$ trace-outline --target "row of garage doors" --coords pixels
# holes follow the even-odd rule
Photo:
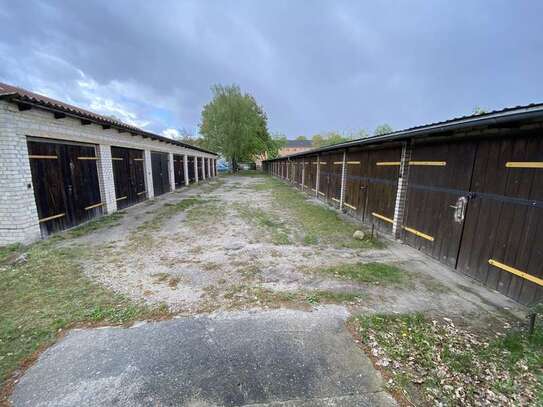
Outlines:
[[[28,138],[27,143],[35,197],[41,232],[45,235],[77,225],[101,214],[104,206],[101,196],[95,145]],[[147,195],[145,183],[144,160],[143,150],[115,147],[111,147],[113,175],[117,208],[122,209],[146,199]],[[155,197],[170,191],[169,157],[167,153],[151,152],[152,182]],[[174,175],[175,187],[182,187],[185,183],[183,156],[173,154]],[[187,156],[189,182],[195,182],[194,157]],[[205,177],[210,176],[207,166],[203,165],[203,159],[198,157],[198,171],[206,171]]]
[[[527,305],[543,298],[543,167],[543,140],[538,134],[524,134],[507,137],[443,142],[420,142],[413,145],[407,174],[408,186],[401,235],[406,243],[450,266]],[[346,151],[345,164],[346,171],[344,208],[356,217],[382,230],[391,231],[393,221],[402,150],[400,145],[390,145],[386,147],[350,149]],[[276,175],[288,178],[292,182],[316,193],[317,160],[320,164],[318,195],[332,204],[338,204],[340,199],[343,155],[342,151],[309,156],[271,163],[271,171]]]

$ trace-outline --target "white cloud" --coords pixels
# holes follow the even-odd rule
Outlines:
[[[160,133],[164,136],[173,139],[177,139],[181,137],[181,135],[179,131],[177,129],[173,128],[168,128],[166,129],[165,129]]]

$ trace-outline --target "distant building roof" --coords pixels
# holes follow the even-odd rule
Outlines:
[[[289,148],[298,148],[305,147],[309,148],[312,147],[312,141],[310,140],[287,140],[287,144],[286,147]]]
[[[58,117],[71,116],[87,120],[94,123],[119,129],[119,130],[128,132],[160,141],[192,149],[216,155],[216,153],[205,149],[165,137],[139,128],[125,123],[117,119],[92,112],[51,98],[17,87],[0,82],[0,99],[5,99],[28,106],[36,106],[54,112]]]

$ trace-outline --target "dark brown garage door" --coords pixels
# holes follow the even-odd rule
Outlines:
[[[185,185],[184,170],[184,161],[183,156],[179,155],[174,155],[174,169],[175,183],[176,189]]]
[[[482,141],[478,144],[471,189],[472,193],[468,204],[462,242],[458,262],[458,269],[508,296],[527,305],[543,297],[543,139],[538,133],[531,136],[515,137]]]
[[[143,200],[146,198],[144,175],[143,151],[141,150],[118,147],[111,147],[112,159],[117,206],[118,210],[130,206]]]
[[[168,154],[160,152],[151,152],[152,170],[153,185],[154,191],[154,195],[157,196],[169,192],[170,188],[169,172],[168,163]]]
[[[91,145],[72,144],[29,138],[27,142],[35,197],[41,231],[45,235],[77,225],[102,213],[102,207],[96,162],[95,146]]]
[[[464,223],[462,216],[455,216],[458,212],[454,206],[461,207],[469,195],[470,184],[476,147],[475,142],[467,141],[445,143],[417,145],[413,147],[409,170],[409,177],[406,212],[403,228],[403,237],[407,243],[450,266],[455,267]]]
[[[195,174],[194,161],[195,157],[191,156],[188,156],[187,159],[188,168],[188,172],[189,182],[191,183],[195,181]]]

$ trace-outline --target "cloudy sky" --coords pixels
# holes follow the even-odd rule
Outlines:
[[[351,132],[362,128],[369,129],[386,122],[399,129],[470,113],[475,106],[491,109],[543,101],[543,1],[475,0],[460,1],[418,0],[373,1],[213,1],[149,0],[29,1],[0,0],[0,81],[24,87],[101,113],[114,115],[125,121],[159,133],[172,134],[183,127],[196,133],[202,107],[211,98],[210,85],[237,83],[243,90],[253,94],[268,114],[270,131],[286,134],[289,138],[329,131]]]

